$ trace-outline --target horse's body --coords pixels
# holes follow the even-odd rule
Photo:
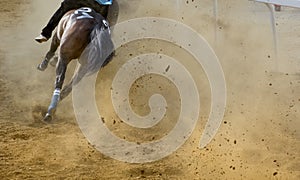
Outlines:
[[[56,64],[56,73],[55,88],[49,108],[44,120],[46,121],[50,121],[59,101],[66,97],[72,91],[72,86],[80,81],[84,75],[92,73],[99,69],[106,62],[110,59],[113,52],[113,44],[110,37],[110,31],[106,20],[99,14],[88,8],[80,8],[80,9],[67,12],[59,23],[57,30],[53,37],[50,49],[42,63],[37,68],[42,71],[46,69],[50,59],[54,56],[55,52],[59,46],[58,57],[58,61]],[[70,83],[61,91],[65,77],[67,66],[72,59],[79,59],[80,66],[75,73]]]

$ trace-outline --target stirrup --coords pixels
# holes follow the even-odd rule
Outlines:
[[[35,38],[36,41],[40,43],[41,43],[45,42],[49,39],[47,38],[41,34],[39,36]]]

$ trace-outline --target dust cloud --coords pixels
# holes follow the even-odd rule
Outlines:
[[[148,40],[129,43],[118,49],[114,60],[103,69],[98,79],[96,95],[100,112],[104,117],[108,127],[120,137],[133,141],[147,141],[160,138],[165,134],[128,128],[114,112],[110,99],[111,82],[118,69],[131,57],[148,52],[163,53],[176,58],[189,69],[196,82],[200,93],[201,105],[199,121],[195,130],[186,143],[173,154],[159,161],[146,164],[129,164],[117,161],[105,156],[96,150],[83,136],[74,117],[71,96],[59,104],[54,122],[48,125],[39,122],[50,100],[54,85],[54,68],[50,67],[44,72],[37,71],[36,67],[46,53],[51,43],[38,44],[33,40],[59,5],[60,1],[30,0],[2,0],[0,4],[1,9],[0,42],[0,98],[1,102],[0,119],[0,179],[51,178],[125,179],[270,179],[274,178],[285,179],[300,179],[300,173],[300,135],[299,131],[300,123],[300,58],[299,54],[300,42],[300,10],[282,7],[282,12],[276,12],[276,25],[278,32],[279,48],[278,57],[275,56],[267,6],[250,1],[230,0],[219,1],[218,37],[215,41],[213,9],[213,1],[180,1],[180,7],[172,0],[162,1],[133,0],[129,1],[119,0],[120,9],[118,23],[134,18],[151,16],[169,18],[182,22],[194,29],[206,39],[216,52],[224,71],[227,87],[227,105],[224,120],[214,140],[204,149],[199,149],[198,144],[210,110],[210,94],[209,83],[201,66],[195,64],[193,57],[181,48],[158,40]],[[158,132],[168,131],[175,125],[171,120],[177,116],[180,107],[178,91],[168,80],[158,76],[145,76],[134,83],[129,95],[135,112],[143,115],[149,113],[149,108],[144,106],[152,92],[159,92],[165,96],[171,107],[160,127],[152,129]],[[68,73],[70,78],[74,63]]]

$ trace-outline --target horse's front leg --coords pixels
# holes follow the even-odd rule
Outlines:
[[[38,65],[37,69],[41,71],[44,71],[47,67],[49,63],[49,62],[53,56],[54,56],[57,49],[60,43],[58,38],[57,37],[56,32],[55,35],[53,37],[51,44],[50,49],[47,53],[43,61]]]
[[[67,63],[61,59],[60,58],[56,68],[56,74],[55,89],[53,93],[50,105],[49,105],[47,113],[45,117],[44,116],[44,121],[48,122],[52,120],[52,117],[60,100],[61,91],[65,77],[65,75],[67,68]]]

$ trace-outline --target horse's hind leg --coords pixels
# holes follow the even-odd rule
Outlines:
[[[46,122],[51,120],[57,106],[60,99],[61,90],[62,88],[65,77],[65,75],[67,68],[68,61],[64,60],[66,59],[59,58],[59,60],[56,69],[56,75],[55,88],[51,101],[50,105],[49,105],[47,113],[45,117],[44,116],[44,121],[46,121]]]
[[[65,86],[64,87],[61,93],[61,100],[62,100],[70,94],[72,90],[72,87],[75,85],[83,78],[87,71],[86,70],[83,66],[79,64],[76,70],[76,71],[73,76],[70,82]]]
[[[55,36],[54,34],[51,44],[50,49],[47,53],[43,61],[38,65],[37,69],[41,71],[43,71],[47,68],[48,64],[51,59],[55,54],[55,52],[57,49],[60,43],[59,44],[59,40],[55,32]]]

